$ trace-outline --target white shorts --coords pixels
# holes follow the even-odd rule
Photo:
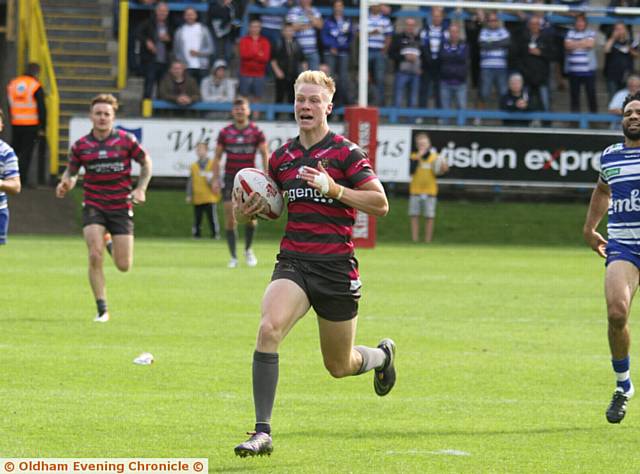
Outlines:
[[[409,200],[409,216],[418,216],[422,215],[427,218],[435,218],[436,211],[437,197],[425,194],[421,194],[419,195],[410,195]]]

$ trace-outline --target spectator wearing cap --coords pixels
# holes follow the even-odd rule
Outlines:
[[[321,37],[324,50],[324,61],[333,73],[336,80],[336,96],[334,96],[334,104],[338,106],[351,103],[349,91],[350,90],[349,69],[349,60],[350,50],[353,39],[353,25],[350,19],[344,17],[344,4],[343,0],[334,0],[333,7],[333,14],[327,18],[323,25],[321,33]]]
[[[187,107],[200,100],[200,92],[197,82],[185,72],[186,68],[184,64],[178,60],[173,60],[169,70],[160,83],[158,93],[158,98],[164,100],[172,102],[178,105]]]
[[[227,72],[227,64],[225,60],[221,59],[215,61],[210,74],[202,80],[200,87],[201,98],[203,102],[231,103],[235,98],[235,94],[237,83],[237,79],[232,79],[226,76]]]
[[[567,34],[564,41],[565,55],[565,71],[569,78],[571,112],[580,112],[580,91],[584,86],[590,112],[597,113],[596,82],[596,75],[597,61],[595,51],[595,31],[587,29],[587,23],[586,16],[581,13],[575,17],[574,26]]]
[[[320,55],[317,38],[317,32],[321,30],[323,25],[323,20],[321,14],[316,8],[312,6],[312,0],[299,0],[299,6],[293,6],[289,11],[285,20],[293,25],[295,33],[295,37],[301,46],[311,70],[318,70],[320,63]]]
[[[193,77],[198,83],[208,74],[210,65],[209,60],[214,51],[213,40],[211,34],[206,26],[197,20],[198,18],[196,10],[191,7],[187,7],[184,12],[184,24],[176,30],[174,41],[174,53],[177,59],[187,65],[187,73]]]
[[[250,22],[248,34],[240,39],[239,44],[240,68],[239,72],[240,78],[238,94],[242,96],[249,98],[250,102],[254,104],[262,101],[265,90],[265,81],[266,69],[271,57],[271,45],[267,38],[261,35],[261,21],[256,19]],[[254,119],[258,118],[258,111],[253,111]]]
[[[276,50],[271,61],[271,66],[275,76],[275,103],[294,103],[294,82],[301,71],[307,68],[305,57],[301,47],[294,37],[294,31],[293,26],[289,23],[285,23],[282,30],[282,36],[279,42],[279,46]]]

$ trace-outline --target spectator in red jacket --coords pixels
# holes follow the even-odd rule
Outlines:
[[[249,98],[251,103],[255,103],[260,102],[265,92],[265,82],[266,68],[271,56],[271,46],[269,40],[265,37],[261,35],[261,21],[256,19],[251,21],[249,27],[248,34],[240,39],[239,44],[240,66],[239,95]],[[258,112],[254,111],[254,119],[258,118]]]

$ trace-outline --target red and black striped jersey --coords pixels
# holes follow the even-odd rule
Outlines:
[[[146,153],[132,134],[121,130],[114,130],[107,138],[101,141],[97,139],[90,133],[77,140],[71,147],[69,162],[69,170],[72,175],[76,175],[83,166],[85,170],[83,185],[84,189],[84,205],[88,205],[107,211],[122,209],[130,209],[132,205],[129,198],[132,188],[131,169],[132,159],[142,164],[146,159]]]
[[[217,144],[223,147],[226,154],[225,175],[233,177],[241,169],[255,166],[255,157],[258,147],[266,141],[264,133],[251,121],[247,127],[240,129],[235,126],[235,124],[231,124],[221,130],[218,135]]]
[[[336,200],[326,197],[308,185],[299,175],[300,168],[304,166],[316,167],[319,161],[337,184],[350,188],[356,188],[372,180],[377,179],[365,152],[359,147],[342,136],[330,132],[319,142],[307,150],[301,145],[298,138],[293,139],[275,151],[269,160],[269,173],[287,197],[288,219],[280,248],[282,254],[310,260],[342,259],[352,256],[354,247],[351,238],[357,210]]]

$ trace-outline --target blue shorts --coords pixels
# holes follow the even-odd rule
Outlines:
[[[9,221],[9,208],[0,209],[0,245],[6,244],[8,231]]]
[[[635,253],[631,251],[628,247],[615,241],[610,240],[606,247],[606,254],[607,256],[605,265],[608,266],[611,262],[615,261],[620,260],[626,261],[631,263],[640,269],[640,254]]]
[[[242,96],[248,97],[250,96],[260,98],[264,96],[265,90],[265,77],[254,77],[244,76],[240,75],[238,94]]]

